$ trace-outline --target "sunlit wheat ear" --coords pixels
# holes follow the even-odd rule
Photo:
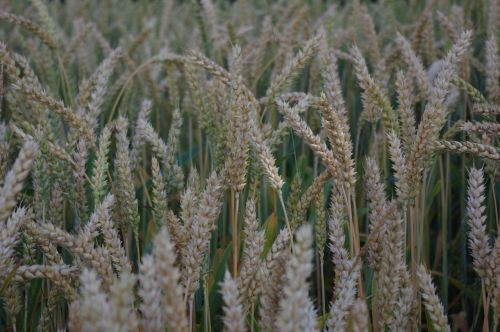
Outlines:
[[[367,196],[369,198],[370,218],[370,235],[374,240],[369,247],[370,263],[378,273],[376,274],[378,291],[374,299],[379,311],[379,317],[375,323],[381,330],[386,325],[390,325],[394,317],[393,313],[396,305],[399,289],[401,279],[406,267],[404,257],[404,249],[403,245],[405,238],[405,234],[403,228],[402,219],[396,211],[394,202],[389,203],[386,201],[384,184],[380,181],[380,171],[376,163],[373,159],[368,158],[366,162],[365,174],[366,178]]]
[[[349,194],[353,191],[356,181],[355,163],[353,159],[353,150],[348,121],[342,109],[334,109],[327,100],[325,94],[320,95],[320,101],[322,105],[322,124],[326,131],[334,157],[339,160],[342,168],[342,182],[340,186],[344,187]],[[337,101],[336,104],[342,104],[342,101]]]
[[[56,246],[49,240],[32,233],[31,227],[26,227],[25,236],[31,236],[39,247],[43,253],[45,260],[46,264],[56,265],[57,264],[63,264],[64,262],[62,257],[58,251]],[[30,210],[25,216],[28,220],[33,217],[33,213]]]
[[[289,203],[292,216],[291,217],[291,226],[293,230],[303,223],[306,217],[307,211],[317,198],[323,190],[324,186],[332,177],[328,170],[324,170],[321,174],[317,176],[311,184],[303,193],[299,199],[300,189],[301,188],[297,188],[299,192],[297,192],[297,197],[294,201],[289,199]],[[297,174],[297,181],[298,183],[300,178]]]
[[[22,308],[21,299],[21,292],[17,283],[11,283],[4,289],[4,303],[3,305],[4,309],[9,316],[9,320],[12,326],[16,326],[17,316]]]
[[[344,227],[347,221],[347,215],[344,198],[338,188],[333,188],[330,205],[330,214],[328,223],[329,233],[329,242],[330,240],[329,248],[332,254],[332,261],[335,267],[335,284],[340,283],[340,277],[346,273],[351,269],[351,263],[349,253],[345,246],[346,239],[345,241]]]
[[[93,27],[91,23],[87,22],[83,22],[83,20],[75,20],[74,25],[74,31],[73,35],[70,40],[66,46],[66,51],[62,58],[63,63],[67,63],[75,59],[77,62],[80,54],[74,54],[76,53],[85,47],[85,40],[92,32]]]
[[[420,190],[422,171],[428,162],[429,156],[432,152],[433,143],[437,140],[440,130],[445,123],[447,114],[444,102],[446,96],[449,92],[452,78],[457,72],[457,68],[460,61],[470,45],[472,35],[471,31],[466,31],[461,34],[459,39],[455,45],[450,50],[444,60],[442,69],[434,80],[433,87],[417,130],[417,134],[408,159],[408,184],[412,189],[412,196],[416,195]]]
[[[388,204],[386,198],[384,185],[381,181],[379,168],[375,160],[367,157],[365,165],[366,190],[368,202],[368,206],[370,210],[369,215],[369,227],[370,233],[373,233],[374,239],[371,243],[369,249],[369,264],[376,270],[380,268],[381,253],[385,224],[385,214]]]
[[[492,136],[500,136],[500,124],[496,122],[490,122],[468,121],[459,123],[459,124],[457,129],[469,133],[473,133],[486,134]]]
[[[212,42],[216,43],[220,42],[220,37],[218,32],[218,28],[217,15],[216,9],[212,1],[210,0],[202,0],[201,3],[203,9],[203,13],[209,26],[208,26]]]
[[[435,2],[429,2],[425,7],[422,13],[418,19],[411,35],[410,40],[412,49],[417,50],[422,53],[424,48],[423,45],[426,33],[429,29],[429,27],[432,23],[432,17],[433,17],[432,13],[435,6]]]
[[[158,140],[160,140],[153,127],[149,122],[149,118],[152,110],[152,101],[148,99],[142,100],[135,124],[132,139],[131,138],[132,143],[130,155],[131,163],[134,169],[137,164],[141,151],[141,150],[146,143],[150,143],[152,146],[154,152],[161,155],[161,153]],[[165,150],[163,153],[167,152],[166,151],[166,146],[162,146]]]
[[[148,255],[142,258],[142,262],[140,266],[140,273],[139,278],[140,286],[137,294],[142,298],[142,302],[139,308],[142,314],[142,317],[140,325],[144,330],[156,332],[163,331],[162,327],[161,300],[161,290],[157,279],[158,277],[157,271],[153,257]]]
[[[117,63],[123,55],[121,48],[117,48],[106,58],[101,63],[89,79],[82,82],[77,98],[81,106],[87,108],[88,113],[92,128],[95,128],[98,116],[102,113],[102,108],[108,88],[110,78]]]
[[[272,99],[275,97],[280,90],[286,88],[286,85],[292,80],[295,75],[299,73],[306,63],[316,54],[319,49],[320,43],[322,38],[324,38],[323,34],[318,34],[306,42],[302,50],[300,51],[292,58],[287,62],[285,64],[280,73],[271,83],[266,93],[267,96]]]
[[[256,99],[246,86],[239,84],[237,79],[221,67],[197,52],[191,52],[190,60],[194,64],[198,65],[204,68],[212,74],[223,83],[228,86],[234,91],[235,95],[240,95],[244,97],[245,103],[249,103],[252,107],[252,113],[250,114],[249,129],[249,136],[256,155],[261,165],[265,172],[265,174],[271,185],[275,190],[280,191],[284,183],[275,164],[275,159],[271,152],[271,150],[263,136],[260,126],[260,121],[255,111],[260,108]]]
[[[75,112],[71,109],[65,106],[62,101],[53,98],[44,90],[42,88],[32,84],[23,78],[17,81],[13,86],[15,90],[21,93],[33,103],[38,104],[49,109],[51,111],[58,115],[79,132],[86,140],[91,141],[93,134],[90,129],[86,120],[82,115]]]
[[[48,265],[34,264],[29,265],[22,265],[17,268],[13,277],[13,281],[21,282],[26,283],[34,279],[46,279],[52,282],[56,286],[60,286],[62,287],[67,284],[67,281],[76,277],[79,271],[76,267],[63,264]]]
[[[104,330],[110,327],[107,319],[110,315],[111,311],[106,294],[101,290],[101,283],[96,273],[91,270],[84,269],[80,277],[80,298],[71,304],[70,317],[69,325],[75,330],[86,331]]]
[[[299,108],[306,107],[306,105],[299,105],[292,108],[285,102],[278,99],[277,104],[284,117],[285,120],[290,128],[292,128],[297,135],[304,140],[323,162],[325,166],[329,171],[336,178],[341,176],[341,166],[339,161],[334,157],[332,152],[320,138],[312,132],[311,128],[300,117],[298,112]]]
[[[473,106],[473,112],[476,114],[488,116],[489,115],[495,115],[500,114],[500,106],[489,103],[482,101],[484,102],[476,102]]]
[[[182,253],[182,260],[184,264],[182,272],[182,280],[187,289],[186,292],[190,296],[199,288],[199,280],[201,276],[203,259],[209,244],[212,230],[215,228],[215,222],[220,213],[222,195],[224,190],[223,181],[214,171],[207,181],[206,186],[201,194],[194,219],[196,222],[191,224],[191,228],[186,230],[189,235],[188,241]]]
[[[198,205],[200,197],[201,192],[199,175],[196,169],[192,169],[188,180],[188,184],[186,188],[181,197],[181,203],[180,201],[181,209],[180,217],[182,220],[184,225],[183,229],[182,236],[183,241],[187,241],[190,235],[189,233],[192,228],[194,220],[196,213],[196,209]]]
[[[377,323],[382,329],[385,325],[389,326],[396,319],[394,312],[396,308],[401,286],[401,281],[406,270],[406,265],[404,255],[404,249],[405,235],[403,221],[399,213],[386,211],[385,215],[387,227],[385,231],[384,240],[382,244],[382,255],[380,271],[377,282],[380,296],[377,297],[380,313],[379,321]]]
[[[493,290],[491,295],[491,304],[493,308],[494,312],[494,323],[497,327],[499,322],[500,316],[500,256],[500,237],[497,237],[489,259],[489,262],[493,278],[491,287]]]
[[[167,139],[168,152],[165,158],[164,163],[166,168],[175,172],[176,166],[179,167],[176,163],[176,154],[178,149],[180,145],[180,137],[183,124],[183,119],[181,111],[179,108],[175,108],[172,112],[172,120],[169,131]]]
[[[111,136],[111,130],[106,125],[103,129],[99,138],[99,143],[97,151],[97,155],[92,168],[91,182],[91,186],[94,200],[94,204],[97,205],[105,195],[107,190],[108,183],[107,174],[109,166],[108,156],[110,144]]]
[[[447,311],[454,329],[498,330],[500,323],[500,238],[495,236],[497,182],[500,178],[500,100],[498,39],[500,28],[500,0],[470,1],[409,1],[401,6],[385,1],[229,1],[153,1],[141,6],[93,1],[62,6],[46,0],[6,1],[0,16],[0,96],[0,305],[0,331],[34,330],[107,331],[344,331],[449,331]],[[471,262],[462,290],[468,305],[456,312],[454,282],[467,258]],[[466,233],[448,231],[447,219],[465,220]],[[457,201],[466,184],[465,209],[455,209]],[[460,259],[452,256],[466,241],[467,250]],[[436,262],[431,272],[418,265],[423,262]],[[224,273],[230,262],[235,274]]]
[[[324,204],[325,206],[325,199],[324,194],[322,191],[315,197],[314,204],[316,216],[314,227],[315,243],[317,252],[321,261],[323,262],[325,245],[327,240],[326,216]]]
[[[0,278],[4,278],[10,271],[12,267],[11,265],[16,246],[19,240],[19,231],[25,222],[27,222],[30,215],[26,208],[20,207],[12,213],[6,223],[2,222],[2,226],[0,229],[0,274]]]
[[[59,30],[56,23],[50,14],[48,9],[45,3],[41,0],[34,0],[33,5],[35,8],[37,13],[38,19],[44,29],[57,41],[59,38]]]
[[[128,123],[125,118],[120,117],[115,121],[116,152],[114,161],[116,178],[115,183],[115,196],[117,200],[117,208],[116,210],[122,224],[127,224],[131,227],[135,234],[137,234],[140,218],[137,211],[138,205],[135,194],[134,179],[132,173],[129,144],[129,138],[127,137]]]
[[[29,173],[38,150],[38,145],[33,141],[26,141],[21,149],[17,158],[13,166],[4,179],[3,186],[0,190],[0,222],[6,219],[16,204],[16,196],[23,188],[23,184]]]
[[[470,83],[463,79],[457,76],[452,79],[452,84],[460,90],[462,91],[470,97],[474,103],[473,108],[474,112],[482,113],[481,108],[485,110],[494,106],[488,102],[486,98],[481,91],[480,91]],[[476,106],[480,106],[479,108]]]
[[[105,288],[109,286],[115,278],[112,268],[109,252],[106,248],[102,247],[94,248],[90,242],[97,233],[97,227],[96,223],[87,223],[78,236],[74,236],[50,223],[39,223],[31,222],[26,225],[29,233],[34,239],[41,238],[55,245],[61,246],[65,248],[77,257],[75,264],[84,267],[91,267],[98,273]]]
[[[326,44],[326,39],[323,39],[323,42],[321,46],[320,59],[321,63],[324,68],[321,72],[321,76],[323,85],[324,92],[329,103],[336,112],[345,116],[347,112],[342,94],[342,88],[337,71],[337,58],[333,49],[328,48]]]
[[[218,65],[197,52],[191,52],[189,59],[194,64],[203,67],[223,83],[231,88],[235,93],[243,96],[246,102],[250,103],[253,107],[254,111],[250,114],[249,129],[249,136],[256,155],[261,165],[265,172],[265,174],[271,185],[276,191],[280,191],[284,183],[275,164],[275,159],[271,152],[271,150],[265,140],[259,127],[260,120],[254,110],[259,109],[258,102],[248,88],[241,84],[238,84],[235,78],[231,76],[228,72]]]
[[[271,152],[270,148],[266,143],[262,136],[261,130],[257,127],[256,120],[250,122],[250,128],[249,133],[255,153],[261,165],[270,184],[276,191],[280,191],[283,186],[284,182],[280,175],[276,166],[275,165],[275,159]]]
[[[487,31],[488,35],[495,35],[498,30],[499,25],[498,20],[500,13],[500,5],[498,1],[496,0],[490,0],[487,4]]]
[[[290,183],[290,189],[287,201],[288,214],[290,219],[290,223],[292,230],[296,229],[299,224],[303,222],[304,218],[305,211],[300,211],[299,207],[302,189],[302,179],[300,174],[295,174],[293,178]]]
[[[435,329],[441,331],[451,331],[451,330],[448,324],[447,318],[444,314],[443,306],[442,306],[441,302],[436,294],[435,288],[433,284],[431,276],[423,265],[419,265],[417,271],[417,277],[418,283],[424,306],[430,318]]]
[[[437,18],[443,29],[453,43],[454,42],[458,39],[458,32],[454,24],[445,14],[438,10],[436,13],[437,14]]]
[[[141,110],[138,117],[135,128],[135,133],[132,142],[132,148],[130,153],[131,157],[131,165],[133,169],[139,166],[138,163],[141,150],[145,143],[149,143],[152,147],[153,151],[162,161],[164,166],[170,173],[174,173],[175,159],[175,155],[177,147],[178,138],[182,124],[182,117],[178,109],[174,109],[172,116],[172,123],[170,129],[167,144],[163,140],[155,130],[149,121],[148,118],[152,108],[152,103],[148,100],[144,100],[141,105]],[[168,178],[169,182],[173,182],[173,175]]]
[[[198,66],[205,69],[226,85],[229,86],[231,85],[231,75],[223,68],[216,63],[212,61],[199,52],[194,50],[189,52],[188,59],[188,64]]]
[[[399,71],[396,77],[396,85],[398,106],[397,111],[399,119],[400,129],[400,135],[402,142],[402,147],[405,154],[409,153],[416,134],[416,123],[415,114],[413,108],[413,104],[414,100],[411,81],[406,73]]]
[[[225,135],[229,145],[229,155],[227,159],[225,167],[227,172],[227,180],[231,189],[236,192],[240,192],[244,188],[246,181],[248,159],[249,139],[249,126],[250,106],[245,100],[241,86],[243,85],[241,73],[241,49],[236,45],[233,49],[231,74],[235,77],[236,85],[235,92],[237,92],[229,102],[229,110],[225,114],[228,124],[227,132]]]
[[[21,70],[23,75],[22,74],[23,80],[24,80],[29,84],[33,86],[37,89],[43,89],[39,78],[32,67],[30,63],[27,58],[18,53],[13,53],[11,56],[13,60],[17,63]],[[11,77],[14,78],[14,76]]]
[[[423,66],[421,61],[414,52],[411,45],[405,37],[398,33],[397,38],[397,42],[407,64],[409,68],[408,71],[409,75],[417,82],[419,88],[424,96],[428,96],[431,91],[431,84],[428,79],[427,74]]]
[[[278,42],[278,49],[275,62],[276,64],[276,69],[272,75],[272,80],[279,75],[280,71],[286,64],[293,49],[293,46],[299,42],[299,33],[301,26],[304,22],[308,9],[303,5],[300,9],[289,7],[284,14],[280,16],[280,20],[276,24],[276,29],[279,30],[283,29],[283,33],[279,36],[276,36],[276,42]]]
[[[411,314],[414,304],[414,295],[415,293],[412,285],[409,271],[407,269],[403,271],[401,278],[401,285],[399,297],[397,301],[395,310],[394,315],[394,319],[390,325],[390,329],[393,330],[399,328],[405,329],[410,323],[411,318],[412,320]]]
[[[353,332],[361,332],[369,330],[369,320],[370,322],[368,308],[365,300],[357,299],[354,303],[351,308],[351,328]]]
[[[224,331],[231,332],[242,332],[246,331],[245,317],[239,291],[238,284],[231,276],[228,270],[226,270],[224,280],[221,285],[221,291],[224,303],[224,316],[223,320],[224,326]]]
[[[167,228],[164,226],[154,239],[154,247],[153,251],[155,267],[157,274],[157,282],[162,291],[161,301],[162,305],[162,321],[173,329],[180,331],[188,331],[188,323],[186,315],[186,305],[184,302],[184,294],[185,290],[180,283],[181,275],[179,269],[175,266],[176,256],[173,243],[170,238]]]
[[[367,6],[363,4],[358,4],[356,8],[356,12],[355,14],[361,25],[362,30],[366,37],[366,49],[370,54],[370,56],[374,64],[377,65],[381,61],[381,57],[379,43],[374,21],[372,15],[371,15]]]
[[[111,326],[121,331],[128,331],[132,332],[137,330],[138,324],[137,316],[133,306],[135,299],[134,288],[136,277],[129,272],[124,272],[113,284],[110,288],[110,295],[109,297],[111,310],[110,315]]]
[[[500,63],[498,51],[498,47],[496,39],[494,35],[487,40],[486,45],[486,89],[490,101],[498,103],[500,100],[500,86],[498,82],[500,75]]]
[[[354,305],[357,292],[356,288],[359,275],[360,265],[355,263],[353,260],[348,263],[352,267],[347,271],[341,274],[335,286],[334,298],[331,304],[330,309],[326,323],[327,331],[346,331],[347,319],[353,305]]]
[[[32,33],[36,36],[47,46],[52,49],[57,49],[58,47],[57,42],[50,33],[49,33],[32,21],[24,17],[15,15],[2,10],[0,13],[0,20],[10,22],[10,23],[21,27],[27,30]]]
[[[148,120],[149,115],[151,111],[152,103],[150,100],[144,100],[141,105],[141,110],[139,114],[135,128],[134,138],[132,142],[131,161],[132,168],[136,168],[141,150],[140,150],[145,143],[151,144],[153,150],[164,162],[167,158],[168,154],[168,148],[166,144],[160,136],[156,132]]]
[[[124,247],[120,238],[118,229],[111,217],[112,213],[111,210],[115,202],[114,195],[108,194],[103,200],[99,206],[97,206],[92,218],[95,218],[101,229],[105,245],[109,252],[111,258],[114,264],[115,269],[118,273],[130,271],[130,265],[129,260],[125,253]]]
[[[87,142],[83,139],[79,138],[76,144],[76,148],[73,154],[74,166],[73,176],[74,186],[73,185],[74,191],[73,196],[74,204],[79,220],[86,220],[88,217],[88,210],[86,202],[86,163],[87,165],[89,151]]]
[[[469,141],[462,141],[464,142],[455,141],[439,140],[434,142],[432,146],[436,151],[449,151],[453,153],[460,154],[468,154],[474,156],[480,157],[487,160],[500,161],[500,148],[491,145],[471,142]]]
[[[247,203],[245,214],[244,228],[245,238],[245,247],[243,253],[240,273],[238,277],[238,287],[246,308],[247,308],[256,301],[262,276],[260,272],[262,268],[261,257],[264,248],[265,236],[263,231],[259,229],[259,224],[256,215],[256,211],[255,202],[250,199]]]
[[[270,43],[273,37],[273,24],[271,15],[266,15],[262,21],[261,30],[261,34],[259,38],[258,44],[258,48],[253,59],[250,70],[251,70],[251,75],[253,79],[257,78],[260,73],[262,69],[262,65],[265,59],[266,54],[266,50]]]
[[[190,94],[191,100],[197,110],[201,112],[202,115],[207,113],[204,112],[206,108],[205,99],[205,92],[202,87],[204,81],[200,79],[199,71],[193,64],[188,61],[184,64],[183,68]]]
[[[399,201],[405,202],[409,198],[409,194],[410,190],[408,186],[408,182],[406,173],[407,165],[407,161],[406,157],[402,151],[401,142],[398,136],[393,132],[388,134],[389,148],[390,157],[396,180],[396,190]]]
[[[269,331],[274,330],[276,322],[275,318],[279,310],[279,303],[283,293],[282,285],[284,284],[286,277],[285,272],[290,253],[288,244],[290,237],[288,230],[282,229],[275,240],[265,259],[265,264],[262,269],[262,283],[260,287],[262,290],[260,298],[260,324],[264,330]]]
[[[276,323],[277,331],[309,331],[314,329],[315,323],[315,314],[312,302],[308,295],[309,285],[307,280],[311,273],[313,267],[312,263],[313,253],[312,247],[313,239],[312,228],[309,224],[305,224],[296,231],[296,238],[293,247],[293,253],[287,266],[286,271],[286,281],[283,291],[283,296],[280,301],[280,311]]]
[[[6,45],[2,42],[0,42],[0,60],[2,61],[4,68],[4,73],[6,73],[11,79],[15,79],[19,77],[21,71],[17,68],[15,60],[14,60],[12,55],[9,51]]]
[[[161,171],[160,165],[158,161],[155,157],[152,157],[151,163],[152,181],[153,185],[152,192],[152,205],[153,213],[156,223],[160,226],[165,220],[168,211],[167,200],[167,192],[165,186],[165,181]]]
[[[38,129],[36,129],[32,135],[27,134],[14,124],[11,124],[10,127],[15,135],[21,138],[25,141],[36,141],[43,153],[51,156],[46,159],[53,163],[58,160],[70,163],[73,167],[76,166],[74,161],[69,153],[61,146],[49,140],[45,133]]]
[[[383,90],[374,80],[369,73],[365,60],[361,52],[357,46],[353,46],[351,49],[351,53],[354,61],[354,67],[359,84],[363,91],[362,99],[366,109],[371,109],[375,108],[375,114],[371,117],[376,118],[381,117],[386,130],[397,130],[398,128],[397,121],[394,110],[392,108],[389,100]]]
[[[491,284],[489,266],[488,262],[491,249],[489,242],[489,237],[486,231],[485,196],[484,174],[482,169],[471,168],[469,175],[467,197],[467,221],[470,228],[468,238],[469,246],[472,253],[474,269],[482,279],[488,289]]]

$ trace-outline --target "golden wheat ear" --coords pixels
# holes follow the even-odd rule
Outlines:
[[[489,237],[486,231],[486,215],[484,214],[485,208],[485,191],[484,174],[482,169],[471,168],[469,175],[467,195],[467,222],[469,226],[469,246],[472,253],[474,268],[488,289],[492,283],[490,269],[488,262],[491,251],[491,247],[489,243]]]
[[[419,265],[417,271],[417,278],[420,291],[423,301],[424,306],[430,318],[435,329],[441,331],[445,331],[450,332],[451,330],[449,325],[448,320],[444,313],[443,306],[441,302],[436,294],[436,291],[432,281],[432,279],[426,268],[422,265]]]
[[[228,270],[226,270],[224,280],[221,284],[221,293],[223,298],[224,304],[224,316],[223,320],[224,326],[224,330],[230,332],[245,332],[246,330],[245,318],[240,296],[240,289],[237,282],[232,278]]]
[[[7,174],[3,182],[3,186],[0,190],[0,221],[4,221],[10,214],[16,203],[16,197],[23,188],[23,185],[25,180],[29,174],[38,150],[38,145],[33,141],[29,140],[24,143],[14,164],[11,169]]]
[[[308,295],[308,291],[309,285],[307,280],[312,271],[313,248],[312,250],[313,239],[312,228],[310,224],[306,224],[297,229],[296,234],[296,238],[293,245],[293,253],[291,258],[287,265],[286,272],[286,282],[284,286],[283,295],[280,301],[280,310],[276,322],[277,331],[309,331],[314,329],[316,324],[316,316],[315,309],[311,300]]]

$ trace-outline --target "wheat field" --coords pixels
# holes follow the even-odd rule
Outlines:
[[[376,1],[268,0],[134,0],[25,0],[0,0],[0,331],[250,331],[500,331],[500,242],[499,231],[500,131],[500,0],[380,0]]]

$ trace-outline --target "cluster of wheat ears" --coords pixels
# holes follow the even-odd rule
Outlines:
[[[497,331],[500,326],[500,225],[496,183],[500,176],[500,82],[500,4],[498,0],[428,1],[274,1],[227,0],[157,1],[14,1],[0,0],[0,331],[419,331]]]

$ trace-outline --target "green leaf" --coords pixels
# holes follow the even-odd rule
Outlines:
[[[272,246],[277,235],[279,231],[278,223],[278,219],[275,213],[272,213],[267,219],[264,224],[265,234],[265,244],[263,252],[263,256],[265,257]]]

